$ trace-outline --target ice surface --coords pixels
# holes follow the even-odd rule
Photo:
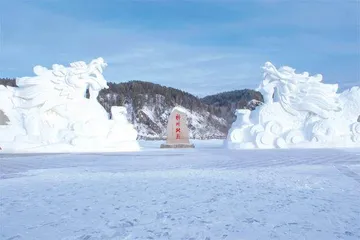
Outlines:
[[[264,104],[259,106],[253,111],[242,109],[237,110],[237,119],[233,124],[229,132],[225,146],[232,149],[263,148],[307,148],[356,147],[360,147],[360,124],[357,120],[360,114],[360,86],[356,86],[341,93],[337,93],[338,88],[338,84],[326,84],[322,82],[322,75],[317,75],[311,76],[306,72],[299,74],[295,73],[295,69],[286,66],[277,69],[268,61],[263,68],[265,78],[261,83],[258,89],[262,94],[264,98]]]
[[[54,64],[51,70],[41,66],[34,66],[35,76],[18,78],[16,81],[18,88],[0,86],[0,109],[10,120],[7,126],[0,126],[0,146],[4,152],[81,152],[127,151],[136,151],[140,149],[136,140],[137,133],[133,126],[126,120],[126,108],[114,105],[111,110],[113,119],[109,119],[109,115],[97,100],[100,89],[108,88],[107,83],[102,74],[103,70],[107,65],[102,58],[93,59],[88,65],[84,62],[72,62],[69,67]],[[86,98],[87,89],[90,96]]]
[[[341,239],[354,240],[360,238],[360,149],[322,149],[243,150],[241,156],[238,151],[223,149],[221,141],[195,141],[197,149],[158,149],[160,142],[140,141],[144,151],[129,153],[61,154],[30,154],[0,155],[0,208],[0,239],[52,240],[135,239],[224,239],[232,240],[247,239]]]

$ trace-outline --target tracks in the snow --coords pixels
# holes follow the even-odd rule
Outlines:
[[[336,169],[340,172],[346,176],[351,178],[358,182],[359,184],[360,182],[360,175],[356,173],[351,170],[346,166],[340,165],[335,165]]]

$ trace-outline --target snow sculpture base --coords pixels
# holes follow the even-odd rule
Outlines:
[[[100,89],[108,88],[107,83],[102,74],[103,68],[107,65],[101,57],[87,64],[83,62],[70,63],[70,68],[55,64],[49,69],[39,66],[34,67],[35,76],[16,79],[17,87],[8,87],[0,86],[0,109],[9,120],[7,125],[0,125],[0,142],[1,152],[101,152],[136,151],[140,149],[137,139],[137,133],[133,125],[129,123],[126,117],[126,109],[122,107],[111,107],[112,120],[97,99]],[[90,97],[86,98],[86,90],[90,91]]]
[[[338,94],[338,84],[326,84],[322,83],[322,75],[311,76],[306,72],[302,74],[296,74],[294,69],[287,67],[283,67],[276,69],[271,63],[267,62],[264,67],[265,77],[257,90],[263,94],[264,102],[253,111],[242,109],[236,111],[237,119],[233,124],[224,143],[225,147],[232,149],[251,149],[256,148],[260,149],[279,148],[337,148],[360,147],[360,124],[358,120],[360,113],[360,87],[357,86]]]

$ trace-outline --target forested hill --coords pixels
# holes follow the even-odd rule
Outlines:
[[[170,113],[173,107],[180,105],[188,110],[188,123],[191,137],[199,139],[214,138],[225,138],[228,130],[235,119],[234,110],[237,108],[246,108],[253,109],[262,99],[261,94],[253,90],[248,89],[222,93],[203,98],[199,98],[191,94],[181,90],[156,84],[150,82],[138,81],[131,81],[123,83],[108,83],[110,89],[105,89],[100,92],[98,99],[107,111],[110,111],[111,106],[126,106],[128,111],[128,118],[135,126],[139,133],[139,137],[145,139],[161,139],[165,137],[167,120]],[[16,85],[14,79],[0,79],[0,84],[12,86]]]
[[[254,90],[248,89],[241,90],[237,90],[219,93],[214,95],[210,95],[205,97],[201,99],[202,102],[220,109],[222,113],[223,118],[227,119],[228,123],[231,124],[235,119],[234,110],[239,109],[246,108],[252,110],[263,102],[263,97],[260,92]]]
[[[207,96],[201,99],[201,101],[209,105],[218,106],[228,106],[230,105],[235,107],[236,108],[242,108],[247,105],[250,100],[255,99],[262,102],[263,100],[261,93],[254,90],[248,89],[245,89],[241,90],[237,90],[219,93],[214,95]]]

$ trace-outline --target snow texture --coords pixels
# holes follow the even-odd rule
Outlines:
[[[16,82],[17,88],[0,86],[0,109],[11,121],[5,126],[0,126],[0,147],[5,151],[50,151],[55,152],[72,151],[136,151],[140,149],[136,140],[137,133],[133,126],[126,120],[126,108],[114,106],[111,110],[113,119],[109,119],[109,115],[97,100],[100,89],[108,88],[107,83],[102,74],[103,70],[107,65],[101,57],[93,60],[88,64],[82,61],[71,63],[69,67],[54,64],[51,70],[41,66],[34,66],[35,76],[18,78]],[[90,95],[88,99],[85,94],[87,89]]]
[[[230,240],[251,239],[342,239],[351,240],[360,239],[360,149],[262,150],[243,150],[241,155],[236,151],[223,149],[220,141],[196,141],[197,149],[167,150],[159,150],[159,142],[141,142],[144,151],[129,153],[60,154],[0,154],[0,227],[0,239],[9,240],[48,240],[141,239],[225,239]]]
[[[172,111],[172,112],[177,111],[178,111],[186,115],[188,114],[188,110],[181,106],[177,106],[173,108]]]
[[[357,120],[360,114],[360,87],[356,86],[341,93],[337,93],[338,88],[338,84],[328,84],[322,83],[322,75],[311,76],[306,72],[299,74],[295,73],[295,69],[285,66],[277,69],[268,61],[263,68],[265,78],[260,85],[258,89],[262,94],[264,98],[264,104],[257,107],[254,111],[246,110],[237,110],[237,120],[233,123],[232,127],[229,131],[226,143],[227,147],[232,149],[251,148],[278,148],[311,147],[321,148],[326,147],[360,147],[360,124]]]

